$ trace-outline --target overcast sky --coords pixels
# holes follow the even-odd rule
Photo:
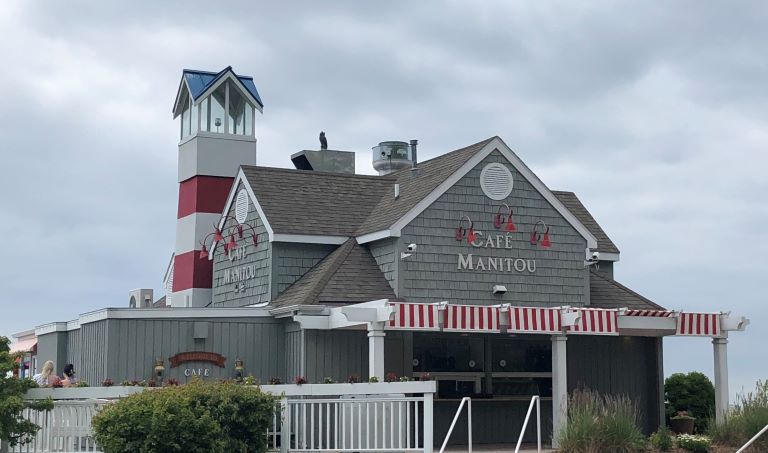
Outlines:
[[[3,171],[0,180],[0,237],[5,245],[0,266],[0,334],[8,335],[43,323],[74,319],[80,313],[107,306],[128,306],[128,289],[152,286],[160,296],[163,275],[175,242],[178,126],[170,113],[183,67],[215,71],[231,65],[238,74],[252,75],[266,106],[257,121],[259,165],[290,167],[289,154],[317,146],[317,131],[326,130],[331,148],[357,151],[357,172],[372,173],[369,148],[381,141],[419,139],[422,160],[499,134],[551,189],[575,191],[622,251],[615,278],[669,309],[728,310],[751,317],[748,332],[730,336],[729,355],[732,393],[768,376],[765,287],[768,280],[768,178],[768,8],[764,2],[613,2],[274,2],[229,4],[206,2],[44,2],[5,0],[0,3],[0,149]],[[712,376],[712,346],[703,339],[665,339],[665,372],[700,370]]]

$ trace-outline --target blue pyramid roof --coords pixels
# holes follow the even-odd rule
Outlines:
[[[259,104],[263,109],[263,103],[260,97],[252,77],[246,76],[242,76],[235,74],[230,65],[228,67],[217,73],[205,71],[185,69],[183,71],[183,77],[186,81],[190,91],[193,101],[195,101],[212,85],[230,70]]]

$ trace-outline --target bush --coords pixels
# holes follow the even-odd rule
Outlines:
[[[711,441],[708,437],[700,435],[693,435],[683,434],[677,437],[677,441],[678,447],[691,452],[709,452]]]
[[[661,428],[652,434],[649,439],[652,446],[656,449],[663,452],[669,451],[673,448],[674,444],[674,440],[669,429],[665,427],[666,428]]]
[[[735,405],[731,408],[722,424],[716,425],[713,420],[710,425],[710,434],[716,442],[733,447],[739,447],[744,444],[768,424],[768,382],[757,381],[755,392],[738,396]],[[768,451],[768,435],[764,435],[754,444],[754,451]]]
[[[704,432],[707,427],[708,420],[714,413],[715,395],[714,386],[705,374],[698,372],[691,372],[687,374],[675,373],[665,380],[666,412],[668,420],[680,411],[687,411],[694,419],[694,428],[697,433]]]
[[[621,453],[629,453],[643,451],[646,447],[645,437],[638,426],[640,415],[635,403],[625,396],[617,396],[601,395],[593,390],[577,390],[569,397],[568,420],[561,432],[557,434],[562,451],[568,453],[600,453],[604,452]]]
[[[131,395],[107,406],[93,419],[94,437],[105,453],[125,453],[143,451],[184,452],[264,452],[267,447],[266,433],[273,416],[276,402],[274,397],[263,393],[257,388],[242,386],[231,383],[204,383],[200,381],[194,381],[183,386],[172,386],[143,392]]]

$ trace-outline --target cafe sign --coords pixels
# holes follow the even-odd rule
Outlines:
[[[457,253],[457,270],[464,270],[507,272],[512,272],[523,273],[521,272],[534,273],[536,270],[536,263],[535,259],[527,259],[511,257],[492,257],[476,256],[471,253],[466,254]],[[475,248],[488,249],[503,249],[510,250],[515,248],[512,235],[508,234],[498,234],[485,236],[482,231],[473,231],[473,236],[470,245]]]

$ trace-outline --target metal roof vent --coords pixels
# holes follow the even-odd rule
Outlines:
[[[373,154],[373,166],[379,173],[379,175],[385,175],[401,169],[413,167],[413,154],[411,148],[408,143],[401,141],[385,141],[372,148]]]
[[[480,184],[482,189],[486,196],[493,200],[502,200],[508,197],[512,190],[513,186],[513,176],[509,169],[504,165],[497,163],[490,163],[483,168],[480,177]]]

